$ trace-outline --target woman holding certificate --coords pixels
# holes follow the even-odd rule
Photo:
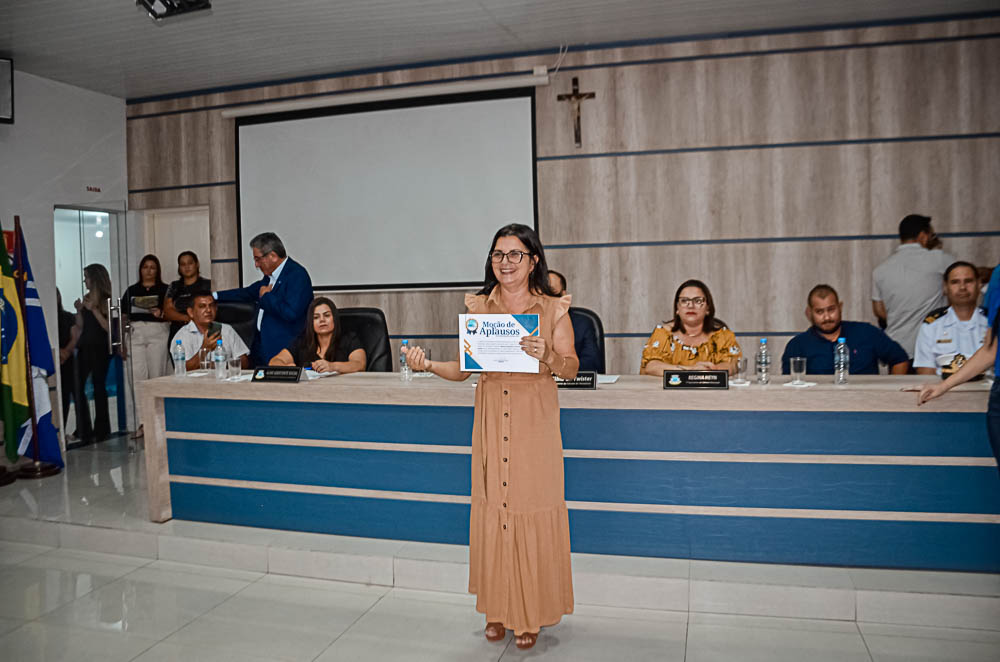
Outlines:
[[[537,333],[520,339],[521,351],[538,361],[537,373],[482,372],[476,389],[472,449],[472,482],[470,536],[470,592],[477,594],[477,610],[486,615],[485,637],[491,641],[504,640],[507,628],[514,631],[518,648],[532,648],[541,627],[558,624],[563,614],[573,613],[573,598],[568,517],[564,494],[563,463],[557,388],[552,377],[574,378],[580,365],[574,349],[574,336],[568,312],[571,296],[557,297],[550,287],[543,248],[533,228],[513,223],[497,231],[486,260],[484,286],[476,295],[465,295],[469,314],[538,315]],[[456,361],[428,361],[418,346],[407,351],[407,361],[414,370],[427,370],[448,380],[461,381],[469,376]]]

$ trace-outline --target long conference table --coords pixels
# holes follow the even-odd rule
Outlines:
[[[854,376],[848,386],[834,386],[826,376],[808,389],[787,387],[780,376],[770,385],[707,391],[668,391],[653,377],[625,376],[593,390],[560,390],[566,490],[573,552],[757,562],[1000,572],[1000,477],[988,443],[985,422],[987,383],[968,384],[918,409],[912,388],[928,378]],[[473,379],[459,384],[428,376],[402,384],[396,374],[361,373],[290,384],[215,381],[212,376],[163,377],[140,384],[145,426],[150,518],[157,522],[178,519],[366,537],[468,544]]]

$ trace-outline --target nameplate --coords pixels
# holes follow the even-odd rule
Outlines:
[[[728,389],[728,372],[724,370],[684,371],[667,371],[663,372],[663,389],[706,389],[711,388]]]
[[[597,373],[593,371],[583,371],[578,373],[574,379],[566,379],[556,378],[557,387],[561,389],[585,389],[594,390],[597,386]]]
[[[255,369],[252,379],[253,382],[275,382],[296,383],[300,381],[302,371],[302,367],[286,366],[266,366]]]

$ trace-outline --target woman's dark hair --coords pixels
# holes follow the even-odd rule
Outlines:
[[[483,295],[489,295],[498,284],[498,280],[493,272],[493,265],[490,254],[494,251],[498,240],[503,237],[513,236],[520,240],[528,250],[528,260],[537,255],[538,260],[534,268],[529,275],[529,290],[533,293],[551,296],[559,296],[552,289],[549,283],[547,265],[542,245],[535,231],[526,225],[514,223],[500,228],[495,235],[486,258],[483,288],[477,293]]]
[[[309,362],[313,361],[312,357],[316,357],[319,346],[318,336],[315,331],[313,318],[316,308],[322,305],[328,306],[333,314],[334,324],[333,336],[327,350],[322,357],[325,361],[334,361],[337,347],[341,336],[339,312],[332,300],[327,297],[321,296],[313,299],[308,308],[306,316],[306,324],[303,336],[305,340],[302,351],[304,357],[310,357]],[[297,361],[302,357],[294,357]]]
[[[688,287],[695,287],[701,290],[706,300],[706,315],[703,322],[702,331],[708,333],[719,329],[723,327],[722,323],[715,319],[715,307],[713,298],[709,289],[702,281],[695,279],[689,279],[684,282],[677,288],[673,302],[674,317],[671,331],[683,331],[683,326],[680,316],[677,312],[681,292]]]
[[[181,258],[188,256],[192,258],[195,262],[198,269],[198,274],[200,277],[200,262],[197,256],[194,252],[189,250],[185,250],[178,254],[177,258],[178,268],[178,276],[183,280],[183,275],[181,274],[179,266]]]
[[[156,275],[155,280],[157,285],[163,285],[161,267],[159,259],[154,254],[148,254],[143,256],[139,263],[138,273],[139,277],[139,283],[142,283],[142,273],[141,275],[143,265],[148,261],[150,261],[154,263],[156,267]]]

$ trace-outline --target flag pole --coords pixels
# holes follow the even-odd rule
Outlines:
[[[28,335],[23,328],[20,332],[24,333],[24,348],[27,379],[27,392],[34,451],[33,461],[19,466],[17,470],[17,477],[23,479],[38,479],[57,475],[61,470],[58,465],[40,461],[40,440],[38,434],[34,394],[34,388]],[[27,320],[27,309],[25,299],[26,279],[21,262],[21,252],[22,234],[19,216],[14,216],[15,234],[15,272],[18,297],[22,320]]]

